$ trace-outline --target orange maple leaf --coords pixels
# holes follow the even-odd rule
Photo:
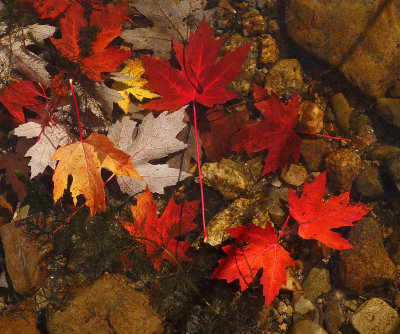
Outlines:
[[[76,204],[78,195],[83,195],[86,200],[85,204],[90,208],[90,216],[102,211],[106,208],[105,199],[104,183],[101,176],[101,168],[107,168],[117,175],[125,175],[141,179],[134,166],[130,161],[130,156],[124,152],[115,148],[114,143],[103,134],[92,133],[87,139],[58,148],[51,160],[59,160],[53,176],[54,188],[54,201],[57,202],[59,198],[63,196],[64,191],[68,186],[68,176],[71,175],[73,179],[70,190],[75,205]]]

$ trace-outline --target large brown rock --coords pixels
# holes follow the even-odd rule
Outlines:
[[[400,68],[400,17],[400,0],[361,0],[357,1],[351,0],[288,0],[286,8],[285,17],[288,34],[294,41],[308,51],[325,60],[341,70],[350,81],[361,88],[365,93],[375,97],[382,97],[388,88],[393,85],[398,76]]]
[[[32,298],[12,306],[12,309],[0,317],[0,334],[40,334],[40,332],[37,328],[36,325],[38,318],[38,316],[35,310],[35,306]]]
[[[352,228],[348,241],[355,247],[351,249],[341,251],[340,255],[339,272],[340,277],[344,286],[354,292],[359,293],[368,287],[380,287],[396,279],[396,267],[388,255],[384,246],[383,239],[379,224],[374,220],[370,218],[366,218]]]
[[[150,308],[148,300],[144,294],[134,290],[134,287],[128,279],[122,275],[117,274],[115,275],[107,275],[95,282],[90,286],[77,291],[75,296],[65,308],[49,315],[46,326],[48,333],[53,334],[107,334],[111,333],[118,334],[159,334],[163,333],[162,319]]]

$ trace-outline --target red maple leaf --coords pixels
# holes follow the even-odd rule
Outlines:
[[[305,239],[316,239],[331,248],[340,250],[352,248],[353,246],[337,232],[332,231],[333,228],[338,228],[344,226],[354,226],[353,222],[358,221],[372,209],[360,203],[349,204],[349,191],[333,198],[324,203],[323,197],[326,191],[326,172],[322,172],[312,183],[305,183],[302,194],[299,198],[291,188],[289,191],[289,196],[288,201],[290,209],[290,213],[299,224],[298,234]]]
[[[240,286],[242,291],[246,289],[253,280],[259,270],[263,267],[263,272],[261,278],[261,283],[263,286],[263,293],[267,306],[271,303],[276,295],[278,295],[281,285],[286,283],[287,278],[286,269],[287,266],[294,266],[294,263],[289,254],[283,247],[278,244],[278,239],[274,228],[269,224],[266,225],[265,229],[251,224],[247,226],[240,225],[226,230],[232,237],[236,238],[236,243],[248,243],[243,246],[238,246],[237,244],[225,246],[222,248],[228,256],[219,260],[219,264],[210,278],[215,279],[225,279],[229,282],[239,279]]]
[[[88,23],[84,16],[84,7],[78,2],[73,2],[67,11],[65,17],[60,20],[60,26],[62,35],[61,39],[50,38],[52,42],[62,55],[71,61],[80,65],[81,72],[89,78],[98,82],[102,82],[101,75],[102,72],[113,72],[130,57],[131,52],[119,49],[115,46],[108,46],[111,41],[118,37],[121,32],[123,21],[121,18],[126,9],[127,2],[125,1],[117,5],[111,5],[103,8],[104,13],[93,9],[90,19],[90,27],[96,26],[100,29],[92,46],[92,54],[83,58],[81,54],[81,49],[80,45],[81,41],[81,29],[87,27]]]
[[[20,3],[25,4],[30,4],[36,11],[40,16],[42,19],[47,18],[55,18],[59,15],[65,11],[69,4],[69,0],[20,0]]]
[[[223,110],[213,111],[212,109],[206,112],[209,123],[210,131],[201,132],[200,136],[202,141],[202,146],[204,149],[208,158],[213,161],[218,161],[228,156],[228,154],[235,140],[234,136],[239,130],[244,122],[248,120],[249,114],[247,110],[234,111],[226,115]]]
[[[290,156],[297,162],[300,156],[301,148],[301,139],[297,134],[294,129],[297,124],[298,118],[299,102],[297,93],[292,97],[287,105],[282,102],[276,94],[272,93],[270,97],[260,102],[255,103],[256,108],[262,113],[264,120],[260,121],[254,120],[249,120],[237,134],[237,142],[231,149],[238,153],[247,152],[250,156],[254,153],[268,149],[269,151],[265,161],[263,175],[274,171],[278,168],[283,168],[286,164]],[[254,84],[254,97],[257,101],[268,95],[267,91],[259,86]]]
[[[123,222],[124,229],[127,229],[132,236],[139,239],[145,247],[147,253],[153,264],[155,269],[160,270],[163,259],[174,262],[170,255],[173,255],[177,261],[190,260],[190,258],[184,254],[190,246],[190,242],[184,241],[177,241],[175,237],[181,236],[197,227],[193,220],[197,214],[198,208],[200,201],[184,202],[180,204],[176,204],[173,198],[170,200],[165,209],[163,214],[158,218],[156,213],[157,208],[151,193],[148,189],[138,197],[136,206],[131,206],[134,223]]]
[[[11,84],[5,87],[0,93],[0,102],[5,106],[12,116],[22,123],[25,122],[25,117],[23,111],[23,107],[40,114],[42,113],[46,105],[44,102],[39,100],[38,97],[43,96],[40,90],[30,81],[20,81]]]
[[[225,87],[241,72],[243,63],[246,59],[250,49],[251,43],[245,45],[232,52],[226,52],[222,59],[217,61],[224,38],[215,39],[213,31],[204,19],[196,32],[191,34],[188,45],[184,45],[174,40],[173,45],[181,70],[175,69],[166,61],[144,56],[142,58],[146,73],[149,78],[149,88],[163,97],[142,105],[146,108],[160,111],[165,110],[174,111],[192,101],[198,102],[208,107],[212,107],[216,104],[222,104],[238,96],[235,92],[226,90]]]

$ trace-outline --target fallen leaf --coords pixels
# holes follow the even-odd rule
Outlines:
[[[186,40],[188,37],[188,33],[194,31],[200,24],[204,17],[209,22],[216,9],[210,9],[204,10],[207,2],[203,0],[183,0],[179,1],[171,0],[139,0],[134,5],[136,9],[153,23],[153,26],[145,28],[139,28],[124,31],[121,36],[125,41],[132,44],[134,49],[138,50],[145,49],[153,51],[153,56],[169,60],[171,56],[171,39],[183,42],[182,37]]]
[[[278,96],[272,93],[270,97],[254,104],[261,113],[265,119],[261,121],[255,120],[248,120],[236,136],[236,143],[231,149],[238,153],[247,152],[250,157],[254,153],[268,149],[269,151],[265,161],[263,175],[274,171],[285,166],[291,155],[295,162],[299,160],[301,149],[301,139],[295,131],[295,127],[298,121],[298,113],[299,107],[298,94],[295,94],[286,105],[280,100]],[[254,99],[259,100],[267,96],[268,92],[259,86],[254,84]]]
[[[248,288],[262,267],[263,271],[260,281],[263,286],[263,294],[267,305],[270,305],[276,295],[278,295],[281,285],[286,284],[287,276],[286,271],[286,267],[295,265],[289,254],[283,247],[279,245],[277,236],[273,227],[268,223],[264,229],[252,224],[247,226],[240,225],[226,230],[232,237],[236,238],[236,244],[224,246],[222,249],[227,255],[227,257],[220,259],[218,267],[210,277],[212,279],[226,279],[228,283],[238,279],[242,291]]]
[[[31,168],[31,178],[32,178],[43,172],[48,165],[53,169],[56,167],[56,161],[50,160],[59,146],[63,146],[71,142],[72,142],[72,137],[65,125],[58,123],[50,122],[45,126],[39,123],[32,121],[29,122],[21,125],[14,130],[15,136],[30,138],[39,138],[35,144],[26,152],[25,157],[31,157],[29,164]]]
[[[353,226],[355,221],[359,220],[367,214],[371,209],[361,203],[357,203],[350,204],[349,192],[344,193],[332,198],[328,201],[324,202],[323,197],[326,191],[326,172],[323,172],[311,183],[306,182],[301,196],[297,196],[295,192],[291,189],[289,191],[289,197],[288,201],[290,213],[299,224],[298,235],[305,239],[316,239],[331,248],[340,250],[352,248],[353,246],[337,232],[332,231],[333,228],[338,228],[344,226]]]
[[[49,18],[55,18],[66,10],[69,4],[69,0],[19,0],[20,3],[24,4],[28,4],[32,6],[40,16],[42,19]]]
[[[77,204],[77,195],[83,195],[86,200],[85,205],[89,207],[91,216],[105,209],[105,198],[104,183],[101,176],[101,168],[107,168],[115,174],[119,176],[123,174],[132,177],[140,178],[133,165],[129,160],[129,155],[115,148],[114,143],[103,134],[92,133],[87,139],[63,146],[57,149],[51,160],[59,160],[53,176],[54,188],[54,201],[57,202],[59,198],[63,196],[64,191],[68,186],[68,176],[72,175],[72,182],[70,190],[75,205]]]
[[[216,104],[222,104],[238,96],[238,93],[224,89],[242,70],[242,65],[246,59],[250,49],[251,43],[245,45],[233,51],[229,51],[216,63],[221,47],[224,42],[224,38],[214,39],[214,32],[208,25],[204,19],[196,32],[190,35],[189,43],[185,46],[174,40],[173,44],[177,59],[181,67],[181,70],[174,69],[166,60],[160,60],[146,56],[141,56],[149,81],[148,87],[153,91],[160,94],[163,98],[153,100],[143,105],[144,108],[160,111],[164,110],[175,111],[193,100],[210,108]],[[185,63],[182,62],[185,57]]]
[[[130,103],[130,99],[129,95],[131,94],[136,97],[139,101],[143,101],[144,98],[152,98],[159,97],[159,95],[153,93],[144,87],[147,83],[147,79],[141,78],[145,71],[142,64],[140,60],[133,60],[129,59],[124,69],[119,73],[122,75],[127,76],[132,78],[127,80],[117,81],[114,82],[112,87],[121,94],[123,99],[115,101],[127,115],[128,113]]]
[[[176,204],[174,199],[171,199],[167,205],[161,217],[157,218],[157,207],[154,201],[151,193],[148,189],[138,197],[136,206],[131,206],[133,219],[133,223],[123,222],[123,225],[134,238],[138,238],[145,247],[146,253],[152,262],[155,269],[160,270],[163,259],[175,263],[174,259],[179,262],[191,260],[185,254],[190,245],[189,241],[178,241],[174,238],[184,235],[198,226],[192,222],[196,216],[200,201],[184,202],[180,204]]]
[[[177,134],[181,131],[186,124],[183,120],[185,116],[185,108],[183,108],[172,114],[165,112],[155,118],[152,114],[148,114],[143,120],[139,127],[136,126],[137,122],[130,120],[128,116],[123,117],[121,121],[115,123],[109,129],[108,136],[115,144],[119,148],[131,156],[131,162],[135,165],[138,172],[142,177],[143,181],[130,177],[123,176],[116,178],[122,191],[132,196],[137,194],[142,191],[148,186],[151,192],[164,193],[164,188],[168,186],[174,185],[179,181],[191,175],[181,171],[179,169],[171,168],[166,164],[155,164],[149,163],[157,159],[163,158],[169,154],[184,149],[187,145],[176,138]]]

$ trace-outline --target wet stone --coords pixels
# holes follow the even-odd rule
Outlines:
[[[378,167],[374,166],[369,166],[360,172],[360,173],[356,180],[356,188],[359,194],[364,197],[375,199],[381,198],[384,194],[384,189],[381,182],[379,175],[379,171]]]
[[[395,146],[387,145],[376,145],[369,153],[368,151],[367,157],[372,160],[384,161],[385,160],[397,154],[400,154],[400,148]]]
[[[342,324],[345,320],[345,319],[342,308],[339,302],[335,300],[331,300],[327,302],[324,312],[324,318],[326,326],[328,330],[329,334],[337,334],[339,333],[339,329]]]
[[[398,313],[389,305],[381,299],[377,298],[373,298],[360,306],[355,313],[351,316],[350,321],[356,331],[363,334],[390,334],[399,333],[400,329],[400,319]]]
[[[289,185],[298,186],[302,185],[306,180],[308,176],[306,169],[302,166],[294,164],[289,164],[291,165],[287,165],[283,168],[280,176],[283,181]]]
[[[388,168],[389,174],[393,182],[399,191],[400,191],[400,154],[397,154],[388,159]]]
[[[0,317],[0,334],[40,334],[40,332],[37,328],[36,324],[38,319],[38,316],[35,310],[34,302],[32,298],[24,301],[13,306],[12,309]]]
[[[270,35],[266,35],[259,38],[260,52],[260,57],[259,59],[261,64],[265,65],[276,62],[279,58],[279,51],[276,40],[271,36]]]
[[[68,334],[72,333],[91,334],[111,333],[118,334],[159,334],[163,333],[162,319],[150,308],[148,299],[143,293],[135,291],[134,287],[128,279],[122,275],[116,274],[114,275],[107,275],[85,288],[78,290],[70,302],[61,310],[48,314],[47,319],[46,328],[49,334]]]
[[[333,152],[329,154],[326,158],[326,165],[328,180],[333,190],[340,193],[350,191],[353,182],[362,168],[362,161],[359,155],[353,150],[344,148]]]
[[[264,88],[269,92],[274,92],[281,97],[289,97],[293,95],[296,91],[300,91],[303,85],[303,80],[300,63],[295,59],[281,59],[273,65],[269,71],[266,76]]]
[[[396,279],[396,268],[389,256],[384,246],[383,239],[379,224],[371,218],[365,218],[351,229],[348,241],[355,247],[340,252],[339,273],[343,286],[353,292],[359,293],[368,287],[372,287],[381,288]]]
[[[315,301],[320,295],[327,293],[331,290],[331,286],[329,272],[327,269],[312,268],[302,286],[303,290],[306,292],[307,296],[311,301]]]
[[[332,107],[336,120],[338,127],[343,131],[348,131],[350,128],[350,120],[352,112],[352,110],[347,100],[343,94],[341,93],[337,93],[331,97],[331,101]]]
[[[306,315],[310,312],[315,310],[315,305],[307,298],[303,296],[301,296],[294,304],[294,312],[301,315]]]
[[[242,18],[243,36],[256,36],[260,35],[266,31],[266,25],[265,18],[260,14],[258,10],[254,9],[253,9],[243,15]]]
[[[307,100],[302,102],[300,106],[299,113],[299,123],[301,130],[312,133],[319,133],[323,130],[324,124],[324,112],[319,105],[311,101]]]
[[[243,165],[228,159],[222,159],[221,161],[214,163],[205,163],[202,167],[202,172],[203,182],[207,185],[217,189],[225,198],[230,199],[236,198],[248,186],[250,181],[249,177],[246,173]]]
[[[307,319],[299,321],[295,324],[292,330],[291,334],[328,334],[321,326],[308,319]]]
[[[388,98],[379,98],[376,103],[376,110],[377,114],[381,116],[385,121],[397,127],[400,127],[400,99]]]
[[[309,170],[314,171],[318,170],[321,163],[323,157],[328,151],[328,146],[327,142],[323,139],[302,139],[301,152],[305,160],[307,166]]]

